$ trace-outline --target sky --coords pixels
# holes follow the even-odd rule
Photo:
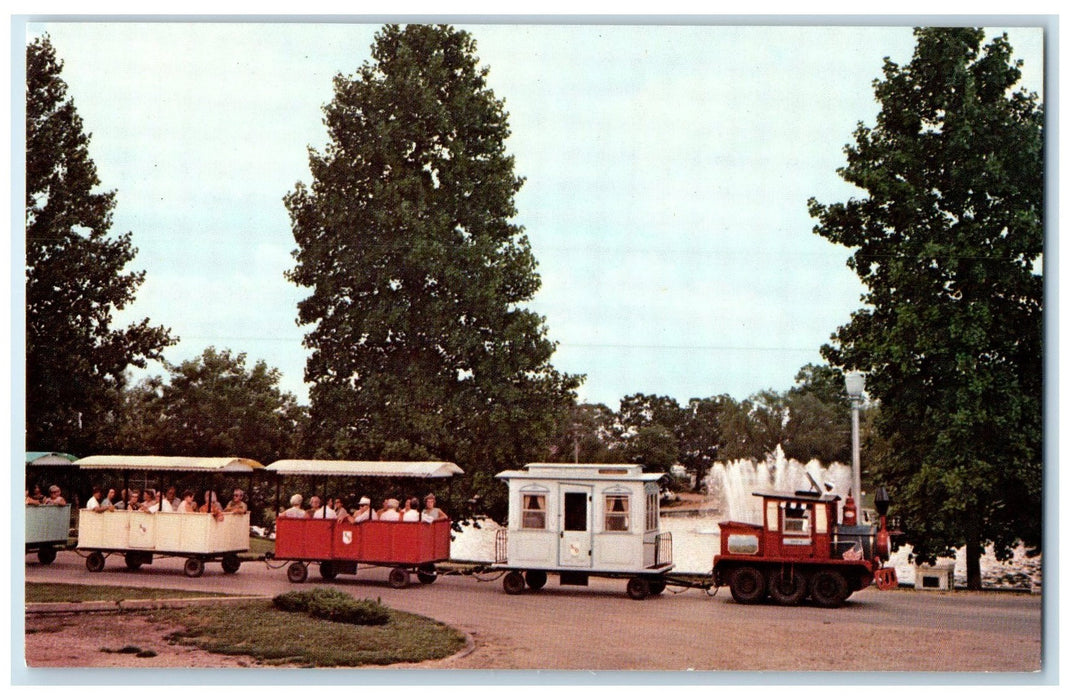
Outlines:
[[[528,307],[544,316],[557,370],[587,375],[578,398],[617,409],[620,398],[633,393],[668,395],[680,402],[727,393],[740,400],[762,389],[787,390],[802,365],[822,362],[818,348],[860,307],[864,289],[845,263],[850,252],[814,234],[806,200],[834,203],[862,194],[836,175],[858,122],[873,126],[879,107],[872,96],[885,56],[902,65],[909,62],[915,41],[910,26],[812,26],[806,26],[640,26],[455,23],[472,34],[491,89],[505,102],[512,134],[505,145],[525,183],[516,199],[518,222],[529,237],[543,285]],[[89,149],[104,189],[117,191],[112,233],[132,232],[138,254],[131,268],[147,273],[136,302],[115,317],[118,326],[148,317],[182,339],[164,354],[172,364],[196,357],[208,346],[247,353],[249,366],[261,359],[282,372],[281,387],[305,402],[303,330],[296,324],[296,304],[309,293],[285,280],[295,246],[283,198],[299,181],[309,184],[308,149],[326,145],[321,108],[332,100],[334,75],[352,75],[369,57],[378,24],[314,23],[166,23],[49,22],[27,24],[28,40],[47,30],[64,65],[62,75],[91,139]],[[1043,33],[1038,27],[1006,29],[1030,91],[1043,88]]]

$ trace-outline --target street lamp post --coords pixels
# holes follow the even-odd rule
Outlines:
[[[858,371],[852,371],[846,375],[845,380],[847,392],[850,398],[852,406],[852,470],[853,494],[860,507],[861,503],[860,435],[859,416],[860,407],[865,386],[865,377],[863,373]]]

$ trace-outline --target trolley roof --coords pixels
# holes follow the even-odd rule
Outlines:
[[[242,472],[250,472],[256,469],[261,469],[265,466],[252,459],[233,457],[186,457],[164,456],[92,456],[77,460],[74,464],[83,469],[125,469],[155,471],[173,471]]]
[[[665,473],[644,473],[640,464],[559,463],[531,463],[524,466],[524,470],[511,470],[498,473],[496,477],[505,480],[513,478],[561,480],[578,479],[605,481],[658,481]]]
[[[464,473],[457,465],[449,462],[400,462],[325,460],[303,460],[289,459],[274,462],[266,467],[267,470],[282,475],[380,477],[447,478]]]
[[[26,464],[37,466],[60,465],[69,465],[78,458],[73,455],[56,452],[26,452]]]

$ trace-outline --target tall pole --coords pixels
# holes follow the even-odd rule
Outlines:
[[[860,507],[861,501],[861,480],[860,457],[860,433],[859,416],[861,399],[852,397],[851,401],[852,405],[852,470],[853,494]]]
[[[846,389],[851,401],[852,407],[852,494],[861,508],[861,495],[860,442],[859,412],[865,386],[865,378],[863,372],[851,371],[845,377]]]

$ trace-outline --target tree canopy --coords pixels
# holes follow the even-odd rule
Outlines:
[[[896,503],[916,554],[924,561],[965,543],[968,555],[968,586],[980,587],[979,557],[983,543],[994,542],[998,556],[1007,556],[1016,539],[1039,545],[1042,465],[1042,398],[1043,110],[1036,95],[1019,88],[1020,70],[1005,35],[983,46],[983,31],[970,28],[915,29],[916,45],[911,62],[903,67],[887,59],[874,91],[882,109],[873,128],[859,124],[840,175],[867,196],[832,205],[809,201],[817,235],[855,250],[848,263],[868,289],[861,308],[822,351],[832,366],[868,371],[867,391],[881,403],[876,425],[887,444],[876,474],[895,488]]]
[[[488,69],[479,65],[472,36],[447,26],[388,25],[376,35],[371,57],[353,77],[336,76],[334,100],[324,108],[329,143],[323,152],[310,151],[311,186],[299,183],[286,199],[297,247],[290,280],[312,291],[299,305],[298,323],[313,325],[304,342],[312,350],[304,376],[311,385],[310,451],[363,459],[451,459],[470,472],[474,490],[491,489],[494,470],[519,463],[546,450],[561,416],[568,413],[580,378],[559,373],[550,364],[555,345],[547,339],[544,319],[524,307],[541,284],[528,239],[515,221],[514,196],[523,183],[504,147],[509,131],[504,105],[487,86]]]
[[[166,328],[150,325],[146,319],[125,328],[113,329],[113,314],[132,302],[145,274],[126,270],[136,255],[130,232],[114,237],[109,236],[116,193],[100,191],[96,167],[89,155],[89,137],[61,78],[62,66],[48,36],[34,40],[26,49],[26,383],[26,449],[52,450],[84,455],[109,447],[114,437],[126,370],[129,366],[145,367],[148,360],[159,359],[163,349],[175,342]]]

